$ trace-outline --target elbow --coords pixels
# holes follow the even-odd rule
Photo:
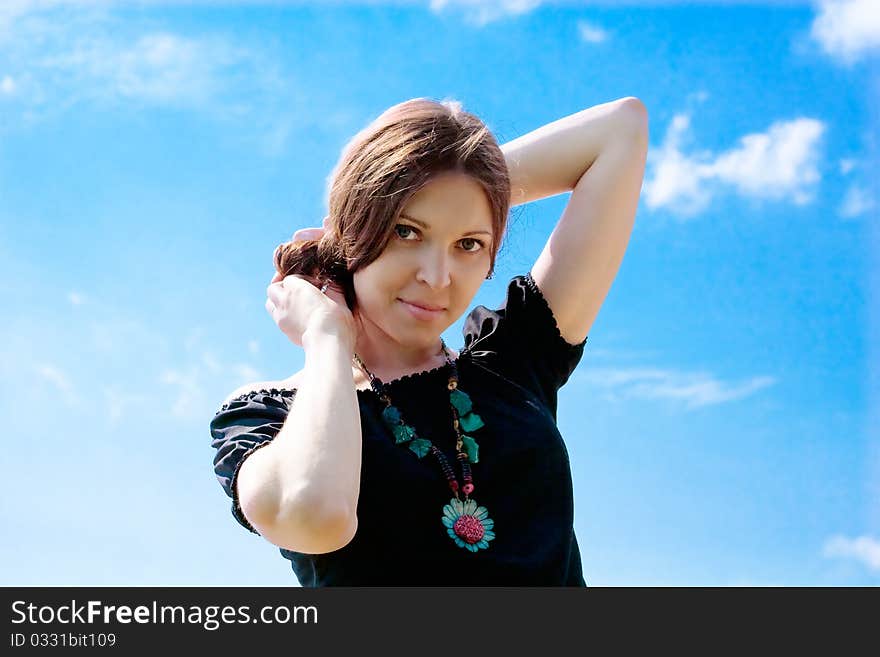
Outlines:
[[[357,529],[356,504],[338,502],[325,492],[317,492],[299,488],[295,491],[281,492],[277,486],[266,485],[266,476],[261,476],[259,460],[269,458],[271,454],[268,449],[260,449],[244,460],[234,484],[238,495],[239,505],[246,519],[261,536],[278,547],[303,553],[320,554],[340,549],[352,540]]]
[[[324,504],[306,503],[286,505],[283,511],[261,526],[254,525],[263,537],[280,548],[307,554],[323,554],[341,549],[353,540],[357,530],[358,524],[356,513],[337,507],[329,510]]]
[[[630,96],[619,100],[620,114],[625,117],[626,125],[633,129],[638,134],[643,135],[647,135],[648,129],[648,112],[644,103],[637,97]]]
[[[620,99],[619,103],[627,112],[636,116],[637,117],[642,117],[647,118],[647,109],[644,103],[638,97],[631,96]]]

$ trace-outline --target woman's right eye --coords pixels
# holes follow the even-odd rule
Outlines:
[[[406,237],[400,234],[399,230],[397,229],[402,229],[406,231],[414,232],[413,228],[409,226],[401,224],[397,224],[396,226],[395,224],[395,232],[396,230],[398,236],[402,239],[406,239]]]

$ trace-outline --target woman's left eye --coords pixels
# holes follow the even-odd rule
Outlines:
[[[413,232],[412,231],[414,230],[412,228],[406,225],[399,224],[395,226],[395,230],[397,231],[397,229],[401,228],[407,231]],[[403,235],[402,237],[398,231],[398,236],[404,238]]]
[[[465,248],[464,250],[468,252],[475,252],[480,250],[484,248],[482,242],[473,238],[466,238],[460,241],[464,242],[471,243],[480,248]]]
[[[470,253],[475,253],[486,247],[481,241],[474,238],[465,238],[459,241],[468,245],[461,250]],[[401,224],[395,225],[395,230],[398,236],[405,241],[410,241],[407,235],[401,235],[401,232],[397,229],[402,229],[411,233],[415,234],[415,229],[407,225]],[[474,248],[475,246],[480,248]]]

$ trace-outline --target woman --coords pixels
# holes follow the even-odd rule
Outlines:
[[[416,98],[389,108],[347,145],[330,181],[329,212],[322,228],[302,230],[275,251],[276,275],[268,287],[266,307],[281,330],[306,353],[304,368],[286,380],[255,383],[234,390],[211,421],[214,468],[239,523],[279,547],[303,586],[416,585],[586,586],[573,524],[573,494],[567,450],[555,423],[557,394],[581,358],[589,330],[619,268],[632,229],[647,151],[647,113],[639,99],[626,98],[572,114],[500,147],[484,124],[455,103]],[[494,311],[478,305],[466,318],[462,351],[448,349],[440,334],[465,313],[484,279],[491,277],[511,206],[567,191],[572,193],[564,213],[531,271],[508,281],[505,300]]]

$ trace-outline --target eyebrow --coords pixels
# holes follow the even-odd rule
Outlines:
[[[401,212],[400,216],[414,222],[426,230],[430,230],[430,226],[423,222],[411,216]],[[491,237],[492,233],[489,231],[481,230],[476,231],[471,231],[464,234],[466,235],[479,234],[483,234],[487,235]]]

